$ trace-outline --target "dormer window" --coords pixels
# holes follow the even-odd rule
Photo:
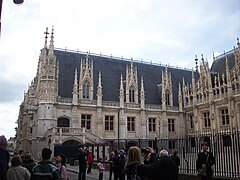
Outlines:
[[[89,85],[87,82],[83,84],[83,98],[88,99],[89,99],[89,88],[90,90]]]
[[[129,91],[129,102],[131,103],[135,102],[135,91],[133,86],[132,85]]]
[[[166,105],[169,106],[170,104],[170,94],[167,90],[165,97],[166,95]]]

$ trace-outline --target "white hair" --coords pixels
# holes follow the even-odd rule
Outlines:
[[[168,151],[163,149],[163,150],[160,151],[159,156],[162,157],[167,157],[168,155]]]

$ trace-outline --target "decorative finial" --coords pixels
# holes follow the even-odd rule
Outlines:
[[[204,59],[203,54],[201,54],[202,58],[201,58],[203,65],[204,63]]]
[[[48,27],[46,27],[46,31],[44,32],[45,36],[45,41],[44,48],[47,48],[47,43],[48,33],[49,35],[48,31]]]
[[[213,60],[215,60],[214,50],[213,53]]]
[[[198,71],[198,59],[196,54],[195,56],[195,62],[196,66],[195,67],[197,73]]]
[[[131,70],[133,67],[133,58],[131,58]]]
[[[54,37],[54,26],[52,26],[51,39],[50,40],[49,51],[49,55],[53,55],[54,47],[54,39],[53,41]]]
[[[237,45],[240,46],[239,39],[238,37],[237,40]]]

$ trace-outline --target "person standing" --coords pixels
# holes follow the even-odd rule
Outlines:
[[[8,151],[6,149],[7,145],[7,141],[4,135],[1,135],[0,138],[0,180],[6,180],[6,174],[9,167],[8,162],[9,164],[10,155]]]
[[[79,148],[79,153],[78,157],[79,163],[79,171],[78,180],[85,180],[86,178],[86,169],[87,165],[86,160],[88,155],[88,151],[85,147],[85,149],[81,148]]]
[[[30,173],[27,169],[27,168],[21,166],[22,162],[22,160],[20,156],[18,155],[16,155],[12,158],[11,163],[11,167],[8,169],[6,177],[7,177],[7,180],[30,180],[31,173],[30,175]]]
[[[212,166],[215,164],[215,159],[212,152],[209,151],[209,147],[207,142],[203,142],[202,144],[202,148],[201,152],[198,153],[198,157],[196,163],[196,168],[198,172],[203,171],[203,174],[201,176],[201,180],[212,180],[213,172]]]
[[[28,169],[28,170],[32,175],[32,170],[33,168],[36,164],[33,159],[30,153],[26,153],[25,157],[24,158],[22,166]]]
[[[68,180],[66,165],[66,158],[64,154],[60,153],[55,159],[56,161],[56,165],[58,168],[60,172],[61,179],[64,180]]]
[[[180,159],[178,155],[177,156],[178,152],[176,149],[174,149],[173,154],[171,157],[173,159],[177,166],[177,180],[178,178],[180,164]]]
[[[97,168],[98,166],[99,174],[99,180],[103,180],[103,173],[105,169],[104,164],[103,166],[102,158],[99,158],[98,161]]]
[[[87,157],[88,165],[87,173],[91,173],[91,170],[93,165],[93,161],[92,152],[89,152]]]
[[[109,165],[109,180],[113,179],[112,178],[113,168],[113,163],[112,159],[114,155],[114,154],[113,150],[112,152],[110,152],[108,161]]]
[[[51,149],[47,148],[43,148],[42,151],[42,159],[32,170],[31,180],[39,180],[46,179],[57,180],[61,180],[60,173],[57,167],[49,160],[51,157],[52,152]]]
[[[140,150],[142,151],[142,154],[144,158],[144,163],[145,165],[150,164],[156,163],[158,160],[158,158],[152,147],[148,147],[145,149]]]
[[[120,180],[125,180],[125,178],[124,167],[127,159],[125,153],[125,151],[124,150],[120,150],[119,156],[120,156],[119,160],[120,168],[120,174],[121,172],[120,176]]]
[[[114,180],[120,180],[121,169],[120,168],[120,157],[117,149],[114,150],[114,155],[112,159],[113,163]]]
[[[165,180],[176,180],[177,170],[177,166],[175,162],[168,156],[168,152],[165,150],[161,150],[160,152],[160,156],[159,160],[155,163],[147,165],[143,165],[137,166],[137,170],[139,174],[140,175],[148,178],[152,180],[160,180],[158,179]]]
[[[137,172],[137,167],[141,165],[142,164],[143,164],[142,160],[141,159],[141,152],[140,148],[137,147],[137,146],[133,146],[129,148],[128,153],[126,164],[125,163],[124,169],[127,175],[127,180],[138,179],[142,179],[139,175],[138,170]]]

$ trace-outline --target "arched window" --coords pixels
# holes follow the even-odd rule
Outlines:
[[[69,123],[69,119],[68,118],[60,117],[62,118],[58,118],[57,123],[57,127],[70,127]]]
[[[83,98],[88,99],[89,99],[89,83],[87,82],[86,81],[83,85]]]
[[[135,101],[134,94],[135,96],[134,88],[132,85],[129,90],[129,102],[135,102]]]

